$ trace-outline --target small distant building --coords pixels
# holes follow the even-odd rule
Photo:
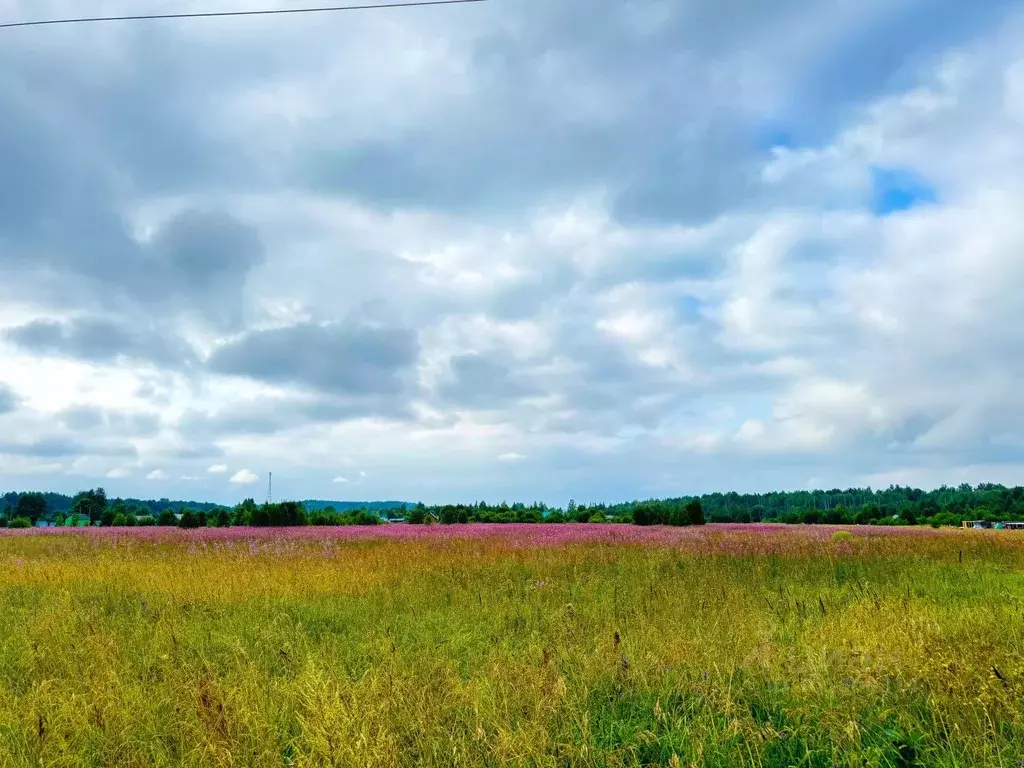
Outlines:
[[[962,522],[962,528],[967,529],[991,529],[994,525],[986,520],[966,521],[966,520]]]
[[[1001,527],[1006,530],[1024,530],[1024,522],[1001,522]]]

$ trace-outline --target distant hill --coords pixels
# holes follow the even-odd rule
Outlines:
[[[306,500],[302,502],[305,508],[310,511],[317,511],[329,507],[333,507],[340,512],[358,509],[364,509],[368,511],[380,512],[396,510],[404,511],[408,507],[415,506],[411,503],[398,501],[341,501],[319,500]]]

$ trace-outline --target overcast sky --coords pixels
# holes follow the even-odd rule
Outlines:
[[[1024,480],[1024,12],[1016,2],[945,0],[491,0],[473,5],[323,15],[0,30],[0,490],[107,488],[109,494],[233,501],[263,494],[270,470],[278,498],[605,501],[712,491]],[[269,7],[257,0],[0,0],[2,21],[89,13]]]

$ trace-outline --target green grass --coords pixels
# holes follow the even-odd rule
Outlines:
[[[378,541],[331,544],[285,540],[269,552],[197,548],[181,537],[160,542],[80,535],[0,537],[0,765],[95,766],[401,766],[890,766],[1017,766],[1024,753],[1024,537],[955,532],[937,536],[887,536],[835,541],[793,533],[768,552],[755,534],[710,532],[673,545],[577,544],[523,550],[503,540]]]

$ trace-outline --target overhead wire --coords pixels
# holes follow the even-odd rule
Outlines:
[[[0,23],[0,29],[26,27],[155,20],[243,17],[324,13],[334,13],[348,11],[392,9],[408,7],[440,6],[486,2],[486,0],[414,0],[410,2],[395,2],[371,4],[318,7],[284,8],[231,11],[215,11],[184,13],[171,13],[59,18]]]

